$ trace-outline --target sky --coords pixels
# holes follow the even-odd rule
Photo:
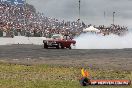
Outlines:
[[[105,24],[103,25],[108,25],[112,24],[113,20],[112,22],[113,16],[113,12],[115,12],[115,24],[123,25],[132,28],[132,0],[81,0],[81,21],[82,21],[87,24],[100,25]],[[60,20],[72,21],[76,21],[78,18],[78,6],[79,8],[78,1],[80,0],[27,0],[27,3],[34,5],[37,11],[42,12],[46,15],[44,16],[56,18]],[[104,14],[105,12],[105,16]]]

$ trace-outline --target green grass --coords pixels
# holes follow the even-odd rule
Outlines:
[[[23,65],[18,65],[12,64],[0,63],[0,88],[85,88],[81,86],[80,87],[79,80],[80,76],[81,78],[81,74],[80,72],[81,68],[79,67],[61,66],[53,65],[55,66],[47,65],[33,65],[29,66]],[[90,78],[93,79],[128,79],[132,80],[132,72],[130,71],[121,71],[105,70],[86,68],[90,73],[91,74]],[[124,88],[124,86],[96,86],[96,88]],[[128,86],[125,86],[125,88],[132,88],[132,85]],[[90,87],[85,87],[88,88],[95,88],[95,86],[88,86]]]

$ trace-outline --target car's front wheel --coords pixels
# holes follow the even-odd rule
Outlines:
[[[47,49],[48,49],[48,47],[47,43],[44,43],[44,48]]]
[[[57,47],[55,48],[60,49],[61,49],[62,45],[61,47],[61,43],[58,43]]]

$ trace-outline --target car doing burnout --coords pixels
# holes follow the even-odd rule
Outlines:
[[[56,34],[54,35],[50,38],[45,40],[43,40],[44,45],[44,49],[45,47],[46,49],[50,47],[54,47],[58,49],[62,49],[67,48],[71,49],[71,45],[75,45],[76,43],[76,41],[71,39],[68,35],[61,36],[63,35],[60,34]]]

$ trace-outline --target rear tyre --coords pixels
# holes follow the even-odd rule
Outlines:
[[[72,49],[70,45],[69,48],[70,49]]]

